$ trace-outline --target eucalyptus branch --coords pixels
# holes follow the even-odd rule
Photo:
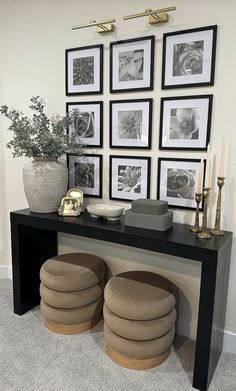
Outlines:
[[[32,104],[28,107],[33,111],[32,120],[23,114],[20,110],[10,109],[6,105],[0,106],[0,113],[10,120],[11,123],[8,130],[13,132],[13,137],[11,141],[7,143],[7,147],[11,149],[14,157],[22,156],[31,157],[38,157],[43,156],[57,159],[66,153],[74,153],[81,154],[83,146],[80,142],[78,134],[74,125],[78,122],[76,118],[79,117],[79,113],[76,109],[72,113],[68,113],[63,117],[56,115],[50,120],[44,111],[45,107],[45,101],[39,96],[33,96],[30,100]],[[71,124],[74,131],[69,135],[67,131]]]

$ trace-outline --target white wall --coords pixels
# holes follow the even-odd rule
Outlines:
[[[56,113],[64,115],[66,101],[75,101],[104,100],[104,193],[104,201],[108,201],[108,157],[110,153],[127,154],[127,151],[109,150],[108,129],[108,100],[113,99],[148,97],[154,98],[153,143],[151,152],[129,151],[130,155],[145,154],[152,156],[151,197],[155,199],[157,157],[202,157],[200,152],[162,152],[158,150],[160,97],[171,96],[214,93],[211,142],[213,153],[216,154],[220,149],[223,135],[228,145],[226,183],[224,188],[222,225],[224,229],[236,231],[236,213],[234,200],[236,159],[235,135],[236,79],[234,73],[236,54],[233,46],[236,6],[236,2],[232,0],[225,2],[218,0],[175,0],[175,2],[155,0],[143,1],[77,0],[0,0],[0,48],[1,52],[0,71],[0,104],[6,104],[26,112],[31,95],[41,95],[46,101],[49,115]],[[142,268],[161,272],[171,278],[180,289],[181,293],[179,332],[194,337],[197,314],[199,289],[200,264],[164,256],[157,258],[153,253],[139,250],[137,253],[130,248],[123,248],[110,244],[105,245],[92,240],[75,238],[64,235],[60,237],[60,252],[79,249],[92,251],[103,256],[114,273],[127,269]],[[162,33],[215,24],[218,24],[218,36],[216,60],[216,74],[214,87],[191,88],[161,91]],[[154,91],[142,93],[109,94],[109,41],[139,37],[152,34],[156,36],[155,58]],[[4,130],[8,125],[8,121],[0,116],[0,235],[0,265],[5,266],[11,263],[10,248],[9,211],[27,207],[22,180],[22,169],[27,160],[23,158],[13,159],[10,151],[5,149],[5,144],[11,135]],[[64,49],[86,45],[104,43],[104,95],[66,98],[64,83]],[[171,13],[169,24],[150,27],[145,18],[128,21],[123,21],[122,16],[142,11],[146,8],[160,8],[176,4],[177,10]],[[236,249],[234,238],[230,277],[226,323],[226,329],[236,334],[236,290],[234,282],[236,278]],[[117,18],[115,35],[99,36],[94,28],[72,31],[71,26],[87,22],[93,19],[101,20],[112,17]],[[181,211],[174,211],[175,222],[192,223],[194,216],[192,212]],[[214,182],[211,200],[210,224],[213,224],[214,212],[215,186]],[[213,174],[218,169],[214,161]],[[100,149],[94,152],[102,153]]]

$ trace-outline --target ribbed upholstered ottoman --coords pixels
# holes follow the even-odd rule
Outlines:
[[[47,328],[52,331],[61,334],[76,334],[88,330],[96,325],[101,318],[102,314],[104,282],[105,265],[102,259],[94,255],[85,253],[72,253],[56,256],[47,260],[42,266],[40,272],[40,277],[41,281],[40,288],[41,302],[40,304],[42,313],[44,317],[44,323]]]
[[[151,368],[160,364],[169,356],[175,333],[176,309],[174,308],[176,304],[176,288],[172,283],[162,276],[158,274],[144,271],[129,271],[117,275],[111,278],[105,288],[104,295],[105,300],[103,314],[104,312],[104,332],[107,348],[107,352],[111,359],[123,367],[135,369],[146,369]]]

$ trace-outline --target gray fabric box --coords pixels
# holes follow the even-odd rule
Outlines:
[[[132,205],[131,207],[133,212],[135,213],[139,213],[149,215],[161,215],[168,212],[168,205],[167,201],[156,200],[144,199],[136,199],[138,200],[132,201]]]
[[[140,228],[155,230],[161,231],[165,231],[171,227],[173,223],[173,213],[172,211],[168,211],[165,213],[161,215],[155,215],[140,213],[136,213],[131,209],[130,209],[125,212],[124,221],[126,226],[130,226]]]

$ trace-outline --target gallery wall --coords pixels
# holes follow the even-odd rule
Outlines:
[[[212,177],[215,178],[218,171],[219,154],[224,136],[227,144],[226,179],[223,196],[222,227],[227,230],[236,232],[235,188],[236,152],[235,126],[236,82],[233,71],[236,55],[232,48],[234,18],[236,3],[232,0],[226,1],[230,12],[225,20],[225,5],[219,0],[177,0],[173,2],[156,0],[128,2],[124,0],[115,1],[77,0],[43,0],[39,1],[33,0],[0,0],[0,47],[1,51],[0,72],[0,103],[19,109],[29,114],[29,100],[32,95],[40,95],[45,99],[49,116],[57,113],[64,116],[66,102],[83,102],[93,100],[104,100],[104,149],[89,150],[89,153],[102,153],[104,162],[103,199],[86,199],[87,203],[109,201],[109,154],[137,156],[146,156],[148,152],[133,150],[128,151],[109,148],[109,100],[122,99],[153,98],[153,113],[152,148],[148,153],[151,158],[151,198],[155,199],[157,183],[157,157],[198,158],[207,156],[201,152],[175,151],[159,151],[159,139],[160,99],[167,96],[214,94],[214,99],[212,115],[211,142],[213,158],[213,166]],[[178,333],[195,338],[198,306],[200,277],[200,264],[162,255],[158,257],[151,252],[142,250],[135,251],[131,248],[65,235],[60,235],[60,253],[71,251],[91,251],[102,256],[106,260],[111,274],[125,270],[142,269],[160,272],[171,279],[180,289],[180,316],[178,322]],[[215,84],[211,87],[203,87],[161,90],[163,33],[218,24]],[[155,35],[154,91],[109,94],[109,44],[113,41]],[[0,276],[7,276],[11,264],[9,212],[27,207],[22,180],[22,169],[28,160],[24,158],[13,159],[10,151],[5,148],[5,144],[10,139],[10,135],[6,130],[9,122],[0,116],[0,179],[1,183],[0,202]],[[104,94],[100,95],[65,97],[65,49],[96,44],[104,44]],[[236,337],[236,290],[234,282],[236,277],[236,243],[234,238],[230,275],[226,323],[226,349],[231,350]],[[145,18],[127,21],[122,20],[123,16],[144,11],[145,8],[160,8],[176,5],[176,11],[172,12],[168,23],[157,26],[150,26]],[[113,18],[117,19],[115,33],[100,36],[93,27],[85,29],[72,31],[71,26],[89,22],[92,18],[99,20]],[[194,222],[194,212],[184,210],[174,210],[174,221],[189,224]],[[216,189],[215,180],[213,180],[210,204],[209,224],[214,225]],[[129,208],[129,203],[124,203],[125,207]]]

